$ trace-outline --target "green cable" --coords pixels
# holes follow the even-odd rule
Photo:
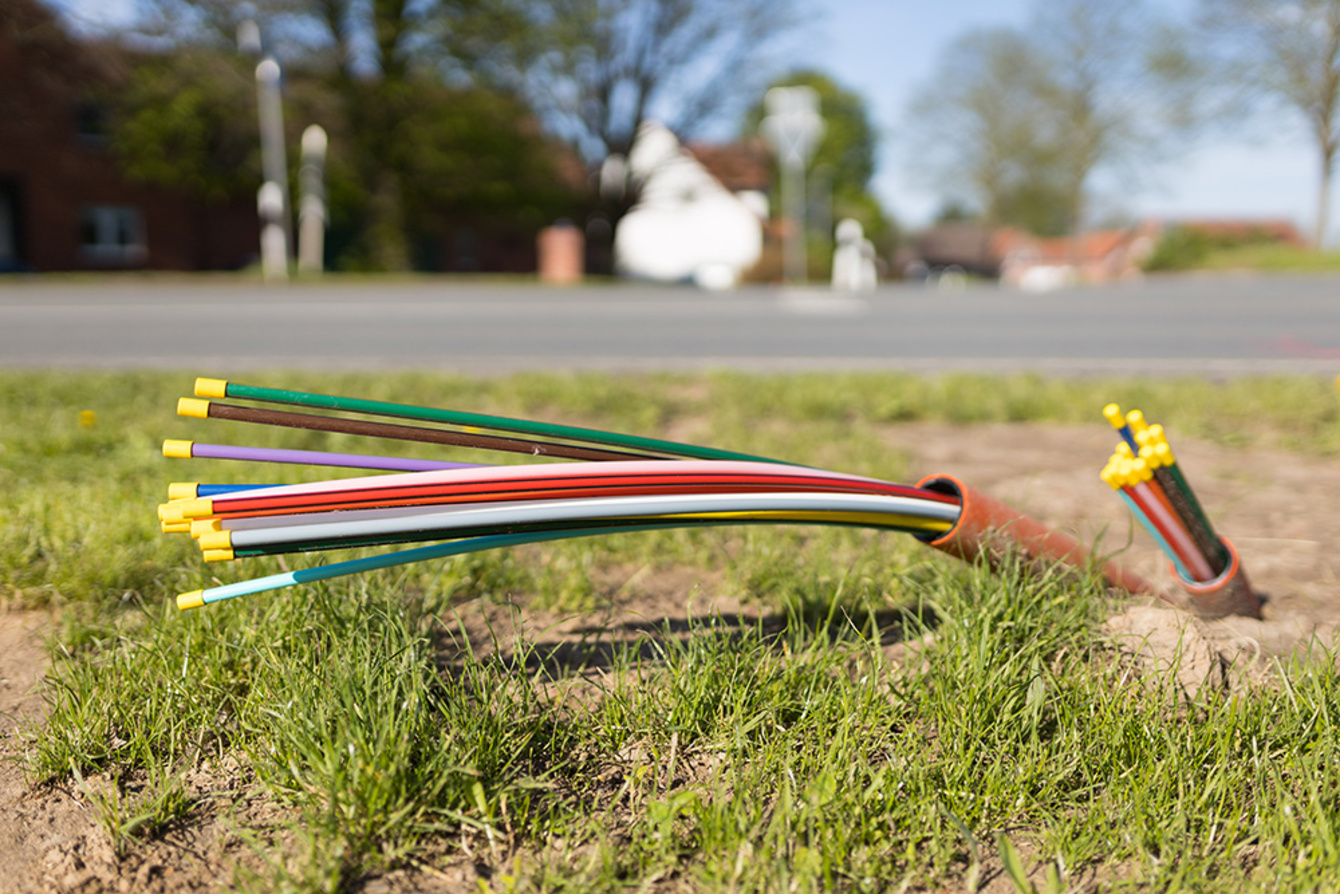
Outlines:
[[[1194,492],[1189,485],[1176,462],[1165,467],[1176,482],[1178,487],[1196,518],[1204,527],[1205,531],[1214,539],[1214,555],[1207,556],[1212,565],[1217,565],[1219,571],[1227,566],[1228,558],[1227,551],[1222,545],[1213,527]]]
[[[218,396],[267,402],[470,426],[654,451],[678,456],[705,459],[736,460],[792,465],[783,460],[638,436],[615,433],[586,428],[459,411],[453,411],[388,402],[342,397],[208,380],[197,380],[197,396]],[[201,393],[202,381],[214,386],[224,383],[223,394],[219,395],[216,387]]]

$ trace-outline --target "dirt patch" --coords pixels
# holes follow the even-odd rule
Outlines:
[[[186,792],[197,804],[187,821],[118,857],[111,838],[100,823],[90,795],[109,792],[115,783],[102,775],[54,786],[29,784],[17,759],[21,745],[16,732],[21,724],[42,718],[41,684],[47,664],[44,636],[52,629],[53,619],[46,612],[0,611],[0,891],[18,894],[54,892],[167,892],[212,891],[228,887],[237,864],[259,864],[258,856],[234,831],[242,826],[261,837],[280,828],[283,814],[263,797],[247,769],[231,758],[218,767],[206,763],[190,769],[183,780]],[[135,780],[123,780],[122,786],[133,797]]]
[[[1240,450],[1177,438],[1178,461],[1220,535],[1232,540],[1254,587],[1264,598],[1263,619],[1229,618],[1208,622],[1190,617],[1156,600],[1136,603],[1105,626],[1114,641],[1150,671],[1173,670],[1188,696],[1194,697],[1203,685],[1221,688],[1259,679],[1273,659],[1334,642],[1340,594],[1335,565],[1340,541],[1340,464],[1266,449]],[[972,486],[1107,551],[1121,550],[1120,561],[1175,598],[1181,594],[1166,557],[1096,473],[1117,439],[1103,428],[1023,425],[956,426],[930,423],[899,426],[884,433],[891,448],[906,450],[913,459],[911,479],[938,473],[953,474]]]
[[[1111,637],[1139,661],[1161,668],[1177,660],[1179,680],[1191,695],[1204,685],[1223,686],[1315,641],[1332,643],[1340,594],[1335,563],[1340,533],[1340,464],[1267,450],[1240,451],[1178,439],[1179,460],[1220,533],[1233,539],[1254,585],[1267,596],[1263,620],[1196,621],[1153,600],[1135,603],[1107,626]],[[42,638],[52,623],[45,613],[0,611],[0,891],[132,891],[179,892],[228,888],[236,865],[257,859],[234,830],[244,826],[264,839],[280,827],[283,815],[252,786],[244,766],[196,766],[186,782],[198,806],[188,822],[118,858],[85,792],[75,787],[31,788],[16,763],[15,718],[41,716],[40,684],[46,661]],[[1121,560],[1148,579],[1172,591],[1176,584],[1161,553],[1096,474],[1115,440],[1102,426],[978,425],[912,424],[887,427],[882,435],[890,450],[912,457],[908,480],[935,473],[953,474],[980,490],[1091,543],[1100,534],[1104,550],[1124,549]],[[614,595],[609,608],[581,617],[482,602],[470,606],[443,624],[444,660],[450,662],[452,637],[468,637],[475,650],[508,652],[519,635],[538,645],[526,660],[561,663],[576,675],[599,673],[611,643],[685,630],[689,617],[749,626],[759,622],[756,610],[731,597],[717,596],[713,571],[667,573],[637,568],[608,569],[599,591]],[[479,875],[471,860],[454,858],[439,868],[400,871],[364,881],[363,891],[477,890]],[[998,866],[982,881],[1003,885]],[[687,755],[675,776],[693,773]]]

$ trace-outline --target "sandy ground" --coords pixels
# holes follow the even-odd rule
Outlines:
[[[1109,622],[1109,631],[1145,661],[1158,664],[1180,646],[1185,654],[1181,676],[1189,692],[1202,685],[1230,685],[1243,674],[1263,674],[1270,658],[1304,648],[1313,637],[1331,642],[1340,598],[1336,564],[1340,531],[1340,463],[1270,451],[1232,450],[1178,439],[1179,459],[1220,532],[1233,540],[1255,587],[1266,599],[1262,621],[1234,618],[1211,622],[1195,620],[1154,599],[1138,602]],[[201,767],[187,783],[207,804],[196,822],[117,857],[80,787],[31,788],[14,760],[18,718],[40,718],[42,677],[46,662],[43,638],[52,628],[45,612],[0,612],[0,892],[61,891],[173,892],[226,889],[237,865],[257,859],[234,831],[240,825],[265,832],[283,819],[236,766]],[[884,435],[890,448],[912,457],[910,481],[927,474],[953,474],[979,490],[1089,541],[1102,531],[1111,549],[1125,545],[1132,525],[1125,508],[1096,475],[1115,438],[1098,426],[1077,428],[1033,425],[961,426],[915,424],[889,427]],[[599,617],[566,619],[494,605],[478,613],[480,622],[510,620],[553,648],[584,651],[597,633],[636,638],[652,628],[683,627],[689,602],[696,617],[718,610],[727,618],[749,613],[737,603],[712,598],[713,570],[705,567],[700,575],[636,575],[610,584],[618,593],[614,607]],[[363,891],[478,890],[473,873],[463,869],[445,874],[393,874],[366,882]],[[1174,581],[1155,545],[1139,530],[1123,561],[1151,581],[1174,592]]]

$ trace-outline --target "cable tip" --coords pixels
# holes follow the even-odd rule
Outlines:
[[[210,401],[184,397],[179,399],[177,407],[177,414],[184,417],[203,418],[208,418],[209,412]]]
[[[173,458],[192,458],[193,441],[187,440],[166,439],[162,445],[162,453],[164,457]],[[178,414],[187,415],[181,413],[180,404]]]
[[[1142,411],[1137,409],[1133,409],[1126,414],[1126,419],[1131,428],[1138,433],[1146,428],[1145,420]]]
[[[233,549],[208,549],[202,551],[203,561],[208,562],[230,561],[234,559],[235,555]]]
[[[202,377],[196,377],[194,388],[194,395],[198,398],[226,398],[227,380]]]
[[[222,531],[221,522],[215,518],[209,518],[207,519],[197,519],[188,523],[188,529],[192,537],[197,539],[206,532]]]
[[[193,500],[182,501],[178,504],[169,504],[180,508],[180,518],[175,520],[182,520],[206,517],[213,514],[212,505],[212,500],[205,498],[198,498]]]
[[[198,538],[201,549],[206,551],[217,550],[231,550],[231,531],[215,530],[201,530]]]
[[[196,482],[173,482],[169,484],[168,493],[168,497],[169,501],[195,499],[198,494],[198,486]]]
[[[176,602],[178,610],[187,610],[201,607],[205,604],[203,597],[203,590],[199,589],[180,594],[176,598]]]
[[[1125,422],[1122,413],[1118,404],[1114,403],[1109,403],[1102,411],[1105,417],[1113,427],[1119,430],[1124,426]]]

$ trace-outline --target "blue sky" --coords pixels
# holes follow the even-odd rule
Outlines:
[[[967,28],[996,25],[1023,26],[1028,19],[1031,0],[809,0],[815,23],[805,29],[795,62],[820,68],[866,97],[883,139],[875,188],[888,209],[908,228],[924,224],[940,205],[937,193],[909,176],[898,138],[907,105],[916,88],[932,74],[940,50]],[[1186,217],[1263,217],[1292,219],[1307,233],[1315,210],[1316,165],[1309,141],[1295,121],[1281,117],[1279,130],[1273,133],[1259,129],[1244,135],[1221,134],[1190,147],[1152,171],[1138,185],[1110,182],[1099,185],[1098,205],[1137,216]],[[136,0],[51,0],[91,23],[114,23],[128,18]],[[1157,9],[1183,9],[1189,0],[1150,0]],[[1334,243],[1340,228],[1333,228],[1330,241]]]
[[[896,216],[910,225],[920,224],[940,206],[938,196],[908,176],[897,138],[908,102],[917,87],[931,75],[941,49],[966,29],[983,26],[1024,26],[1029,17],[1030,0],[938,0],[932,3],[905,0],[819,0],[821,29],[806,51],[806,58],[832,72],[838,79],[866,96],[884,136],[876,190]],[[1216,134],[1150,171],[1138,186],[1110,182],[1099,185],[1099,204],[1133,214],[1166,217],[1211,217],[1248,216],[1292,219],[1308,234],[1315,211],[1316,167],[1309,139],[1291,119],[1282,118],[1275,134],[1259,129],[1244,135]],[[1153,8],[1177,12],[1189,6],[1184,0],[1150,0]]]

